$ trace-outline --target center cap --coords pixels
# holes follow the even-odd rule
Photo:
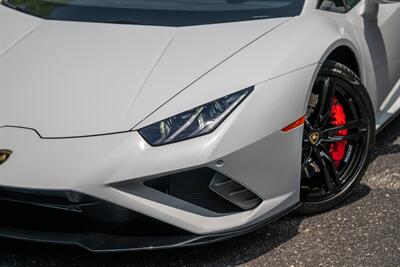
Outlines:
[[[314,132],[309,135],[309,140],[312,145],[316,145],[320,139],[320,133],[318,132]]]

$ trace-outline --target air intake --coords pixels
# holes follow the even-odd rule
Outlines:
[[[263,201],[259,197],[249,190],[240,184],[233,180],[219,173],[216,173],[213,178],[209,186],[210,190],[211,190],[222,197],[244,210],[249,210],[253,209],[259,205]]]
[[[211,211],[222,214],[237,213],[245,210],[249,210],[254,208],[261,203],[261,199],[249,190],[233,180],[209,168],[198,169],[187,171],[145,181],[145,185],[156,190],[174,197]]]

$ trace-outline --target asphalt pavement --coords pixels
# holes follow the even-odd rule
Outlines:
[[[247,235],[220,243],[199,247],[149,252],[108,254],[92,254],[76,247],[48,245],[0,239],[0,266],[47,266],[202,266],[342,266],[400,266],[400,118],[397,118],[378,135],[373,161],[361,185],[350,199],[336,209],[326,213],[307,217],[290,215]]]

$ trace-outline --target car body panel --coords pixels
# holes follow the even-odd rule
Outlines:
[[[186,27],[168,27],[51,21],[35,18],[0,5],[0,31],[0,148],[13,151],[12,155],[0,168],[0,186],[15,188],[74,191],[103,200],[198,235],[224,234],[230,231],[241,231],[293,208],[300,202],[300,185],[303,126],[286,133],[281,130],[305,115],[312,88],[321,66],[335,49],[345,46],[352,50],[358,60],[361,81],[365,84],[375,109],[379,128],[400,109],[399,93],[400,89],[399,37],[395,33],[400,4],[389,4],[380,10],[378,22],[367,34],[381,34],[381,44],[368,45],[365,35],[364,22],[360,15],[363,1],[348,13],[342,14],[314,9],[318,1],[309,0],[300,16],[293,17]],[[144,181],[203,167],[216,171],[243,186],[263,201],[255,209],[227,214],[218,213],[157,191],[145,185]],[[210,134],[184,141],[157,147],[149,145],[139,133],[139,129],[248,87],[255,87],[250,95]],[[387,59],[384,65],[376,58],[384,49]],[[14,32],[4,25],[16,24]]]
[[[336,48],[343,45],[348,45],[356,51],[357,38],[346,16],[342,14],[328,13],[321,11],[314,11],[306,16],[294,18],[282,25],[276,30],[261,38],[225,61],[171,100],[156,111],[133,129],[138,129],[174,115],[181,112],[211,101],[220,97],[262,82],[267,81],[311,65],[315,65],[315,72],[319,72],[316,64],[324,62],[330,53]],[[297,114],[292,114],[292,120],[287,120],[288,124],[296,119]],[[303,107],[304,114],[308,103],[304,98]],[[307,81],[311,83],[312,76],[307,76]],[[308,47],[300,53],[299,47]],[[269,93],[273,96],[278,92],[274,90]],[[318,25],[314,25],[316,20],[321,21]],[[229,77],[223,80],[219,77]],[[311,37],[314,41],[310,42]]]
[[[299,85],[304,82],[303,87],[312,86],[302,77],[314,75],[315,65],[276,79],[258,85],[250,97],[227,119],[219,130],[209,135],[179,143],[158,147],[150,147],[137,132],[132,132],[84,138],[52,139],[42,139],[33,130],[10,127],[0,128],[0,146],[14,151],[12,159],[0,169],[0,185],[23,188],[66,189],[80,192],[109,201],[198,234],[207,234],[225,230],[230,230],[243,226],[268,213],[272,216],[296,204],[299,197],[299,181],[297,175],[300,169],[301,143],[297,141],[302,135],[302,126],[289,133],[282,133],[280,129],[291,116],[266,117],[263,110],[275,113],[279,112],[281,105],[274,105],[275,99],[268,98],[270,88],[280,88],[280,103],[286,103],[293,111],[287,114],[303,114],[303,104],[295,100],[305,97],[306,91],[298,90],[293,86],[288,86],[288,82]],[[178,209],[118,190],[116,184],[138,181],[151,177],[162,176],[166,174],[202,166],[217,168],[215,164],[218,160],[225,160],[225,165],[217,170],[241,183],[257,193],[264,201],[256,210],[225,216],[203,216]],[[265,124],[250,128],[246,134],[250,139],[242,139],[244,125],[257,120],[265,120]],[[273,149],[276,153],[264,153],[267,148]],[[174,152],[174,157],[170,157],[171,148]],[[267,187],[263,186],[264,182],[272,185]],[[136,190],[144,191],[143,185]],[[265,178],[260,179],[260,172]]]
[[[183,28],[87,23],[44,21],[28,36],[0,58],[1,86],[0,125],[22,126],[35,129],[44,137],[64,137],[92,135],[128,131],[153,111],[215,66],[253,41],[288,19],[287,18],[258,21]],[[8,15],[3,18],[5,25],[12,23],[13,17]],[[8,44],[14,43],[15,39],[9,39]],[[9,9],[1,5],[0,9]],[[23,62],[22,66],[14,62]]]
[[[360,16],[363,9],[363,3],[360,3],[357,7],[350,11],[347,15],[354,26],[360,45],[360,50],[364,64],[364,68],[365,86],[369,89],[376,112],[377,127],[383,126],[400,108],[398,101],[400,94],[400,59],[399,54],[400,40],[400,36],[397,32],[400,24],[400,3],[393,3],[380,5],[378,14],[376,19],[366,19]]]
[[[11,10],[11,9],[0,6],[0,30],[1,34],[0,43],[0,57],[2,56],[11,49],[19,42],[25,37],[31,33],[42,21],[34,17],[25,15],[25,14]],[[9,26],[12,25],[12,27]]]

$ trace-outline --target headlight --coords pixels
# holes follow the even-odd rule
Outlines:
[[[155,146],[167,144],[193,138],[210,133],[217,128],[228,115],[250,94],[254,87],[251,87],[206,104],[195,108],[159,122],[153,124],[139,130],[139,132],[150,145]]]

